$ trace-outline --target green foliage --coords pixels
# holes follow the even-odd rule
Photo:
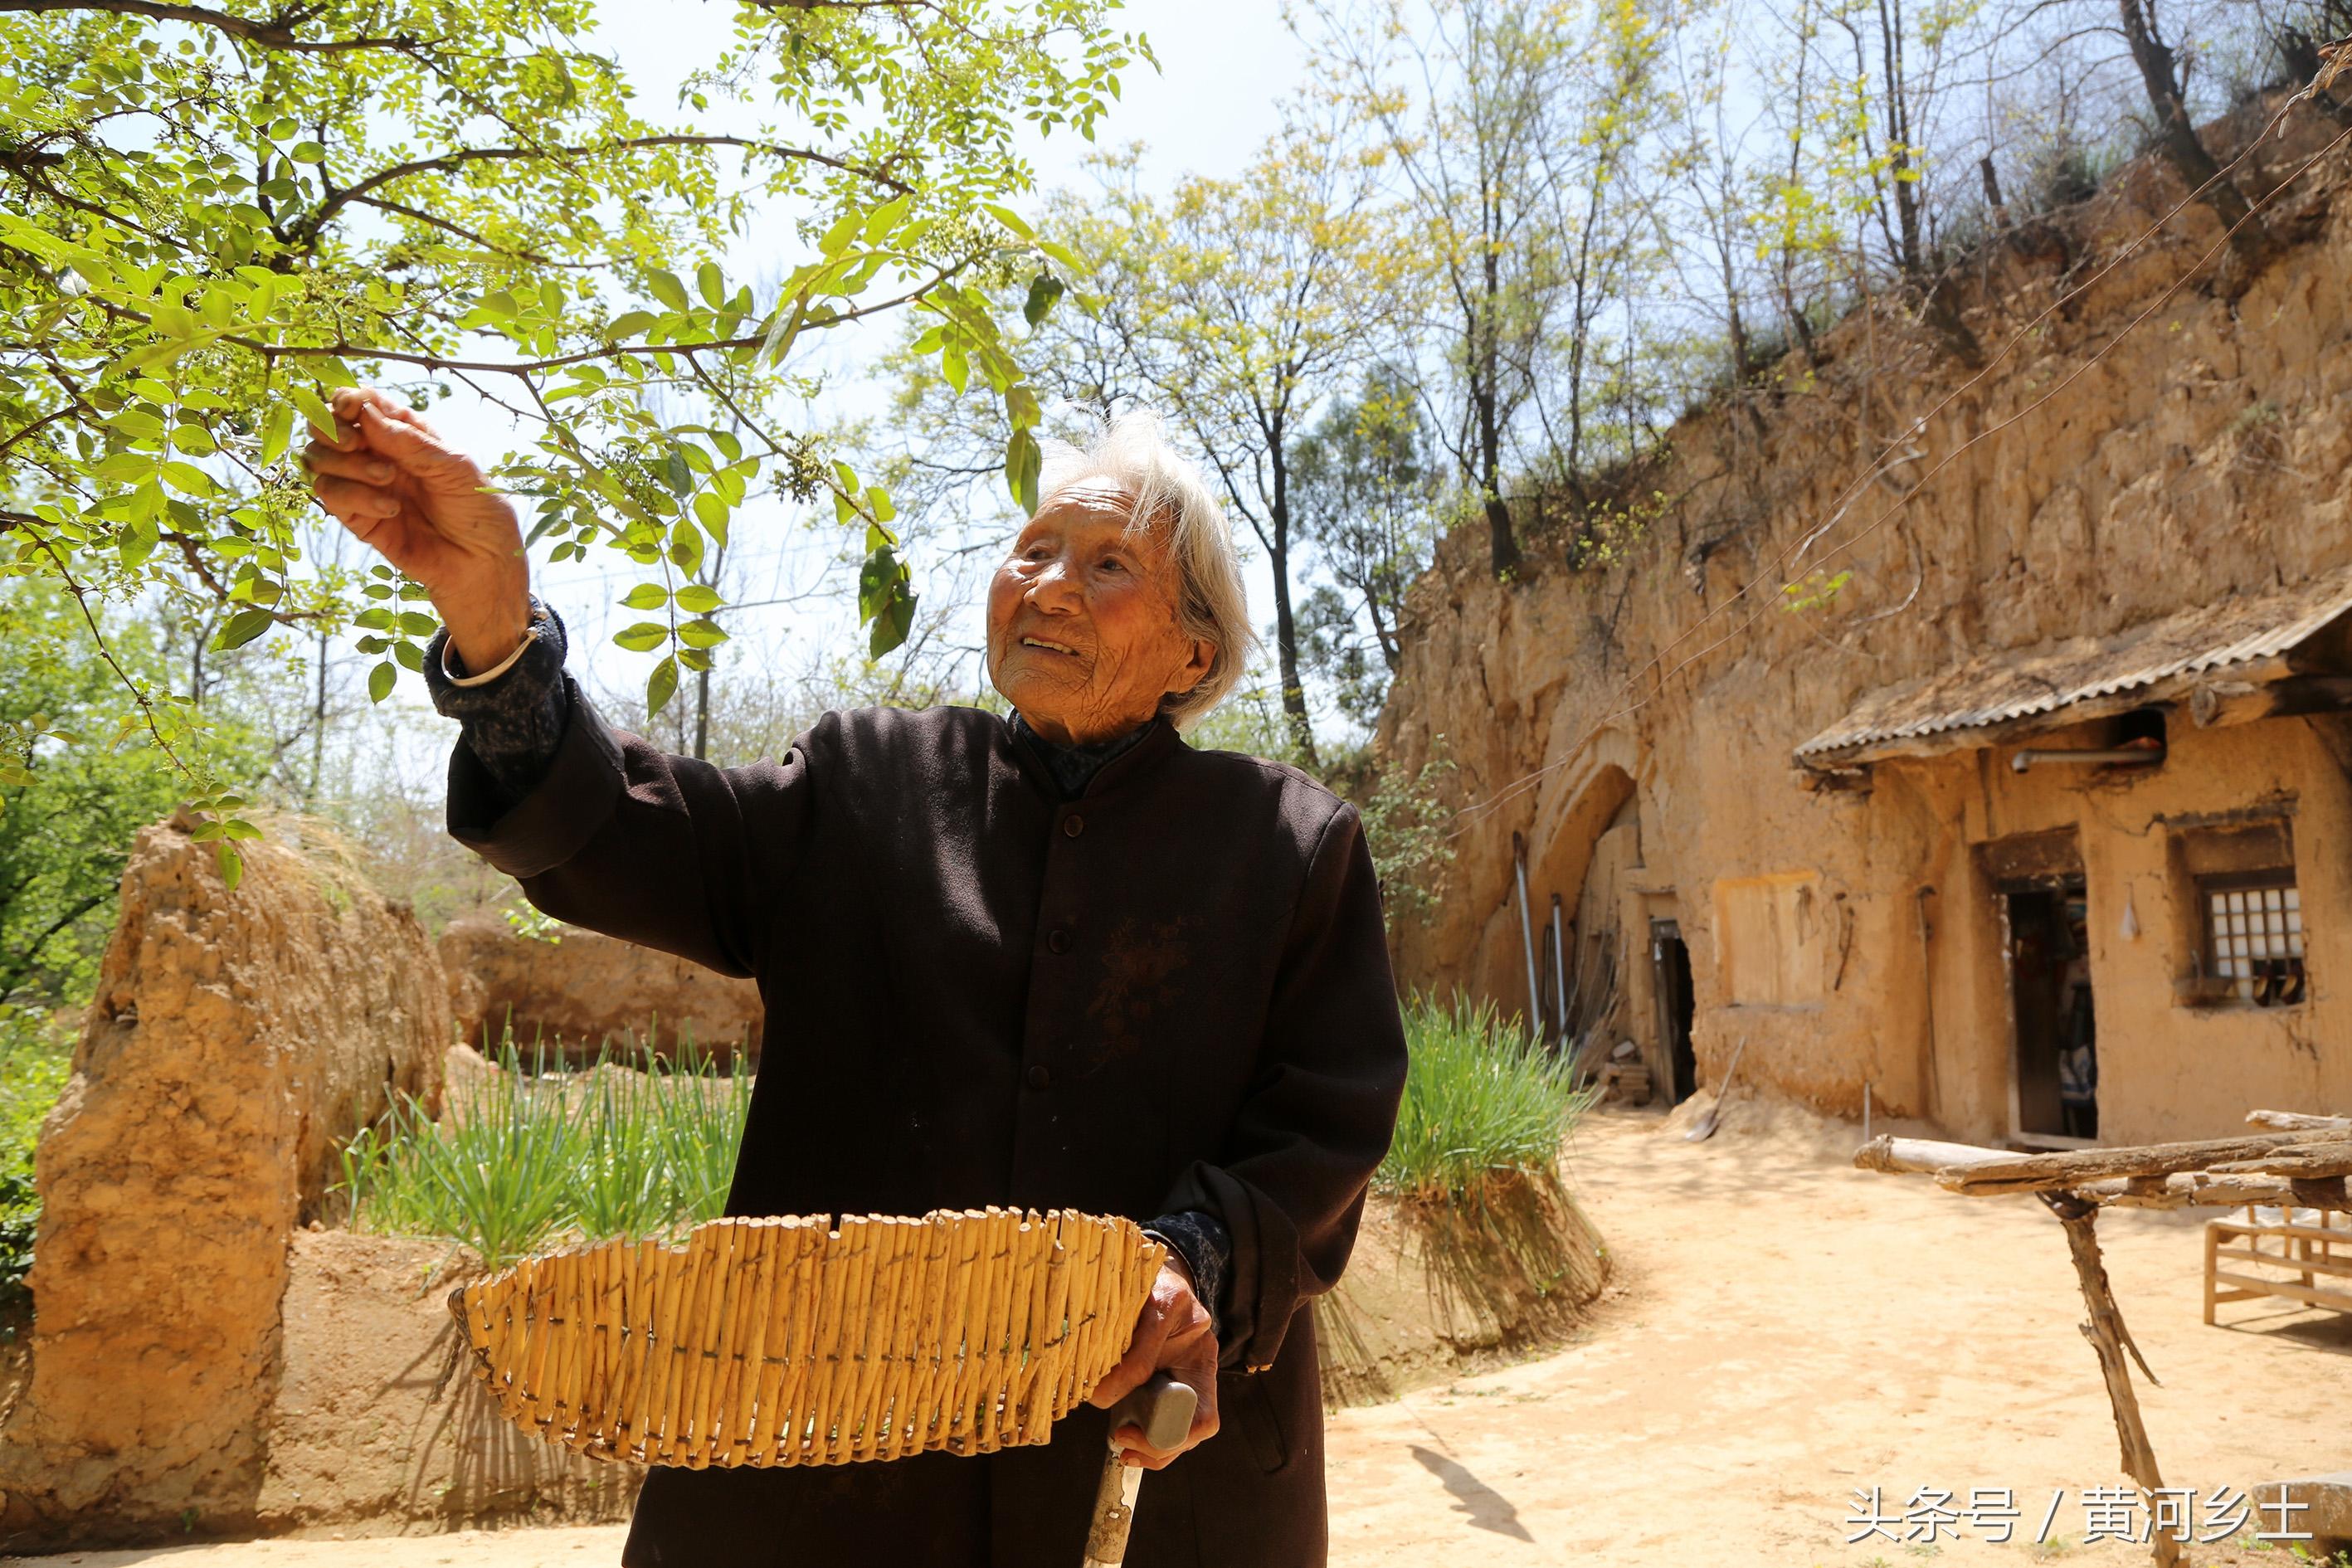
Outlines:
[[[1433,879],[1455,857],[1451,843],[1453,814],[1443,797],[1455,769],[1443,735],[1433,735],[1428,757],[1408,774],[1400,765],[1383,771],[1361,810],[1369,847],[1381,886],[1385,913],[1390,921],[1425,911],[1433,905]]]
[[[190,785],[152,749],[123,742],[152,721],[177,738],[179,751],[215,778],[236,781],[256,772],[258,759],[249,737],[232,721],[200,728],[190,707],[173,702],[144,715],[126,679],[152,688],[163,684],[168,662],[153,623],[132,618],[92,599],[87,607],[47,582],[0,580],[0,1003],[34,1001],[51,1006],[87,998],[113,920],[119,880],[137,829],[169,814]]]
[[[1576,1121],[1597,1097],[1597,1089],[1575,1088],[1569,1060],[1528,1038],[1515,1020],[1505,1022],[1491,1003],[1475,1005],[1460,997],[1448,1005],[1417,994],[1404,1014],[1411,1061],[1395,1133],[1374,1181],[1378,1190],[1421,1202],[1475,1205],[1490,1183],[1516,1175],[1552,1182],[1559,1147]]]
[[[1301,538],[1314,549],[1330,580],[1309,594],[1299,613],[1302,658],[1331,684],[1340,712],[1367,728],[1376,721],[1399,663],[1406,627],[1405,593],[1430,563],[1444,498],[1433,451],[1412,381],[1397,366],[1381,365],[1368,373],[1355,395],[1336,399],[1291,455],[1291,482]]]
[[[70,1075],[70,1046],[61,1031],[36,1012],[0,1007],[0,1310],[10,1306],[23,1294],[23,1282],[30,1262],[39,1208],[34,1184],[34,1154],[40,1126]]]
[[[1801,613],[1826,606],[1839,595],[1852,580],[1853,571],[1843,569],[1833,573],[1817,567],[1797,581],[1782,584],[1780,605],[1785,612]]]
[[[587,1073],[526,1072],[509,1037],[496,1072],[452,1094],[438,1122],[408,1100],[344,1149],[342,1190],[352,1202],[353,1228],[439,1238],[464,1245],[493,1269],[565,1238],[597,1240],[661,1237],[720,1214],[749,1105],[752,1079],[739,1055],[726,1072],[688,1043],[668,1068],[646,1059],[644,1072],[621,1071],[605,1053]]]
[[[517,936],[558,946],[562,939],[563,922],[525,902],[509,906],[504,912],[505,922]]]
[[[866,547],[858,605],[877,650],[906,636],[914,601],[887,496],[791,421],[815,384],[794,368],[827,331],[866,315],[911,309],[928,320],[927,352],[1000,398],[1008,479],[1017,495],[1034,489],[1036,402],[1000,335],[994,287],[1017,281],[1047,299],[1075,258],[1007,207],[1031,183],[1015,142],[1025,127],[1090,134],[1142,43],[1106,26],[1117,0],[946,0],[922,5],[740,5],[728,47],[688,85],[694,113],[732,98],[770,116],[757,134],[722,134],[641,117],[619,64],[591,47],[585,0],[332,0],[255,18],[194,5],[153,17],[102,0],[63,1],[0,23],[0,571],[121,598],[151,593],[225,607],[215,647],[227,650],[288,627],[357,628],[380,701],[433,628],[417,587],[380,571],[362,584],[305,566],[297,523],[311,505],[294,456],[333,387],[397,377],[419,407],[462,380],[535,426],[533,449],[497,477],[524,500],[530,535],[560,560],[608,550],[636,567],[627,603],[660,612],[617,637],[651,658],[647,702],[655,710],[726,638],[708,563],[754,493],[830,499]],[[727,246],[760,205],[793,219],[804,247],[772,290],[730,274]],[[163,686],[126,674],[150,742],[202,785],[197,805],[227,818],[237,810],[182,745]]]

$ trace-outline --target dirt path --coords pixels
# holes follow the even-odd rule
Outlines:
[[[2146,1552],[2109,1541],[2085,1545],[2084,1489],[2118,1484],[2115,1436],[2091,1352],[2076,1331],[2081,1305],[2057,1224],[2032,1199],[1960,1200],[1918,1179],[1863,1174],[1847,1166],[1856,1130],[1740,1100],[1710,1142],[1685,1143],[1677,1118],[1605,1112],[1587,1122],[1570,1155],[1574,1182],[1618,1256],[1617,1280],[1578,1340],[1551,1358],[1335,1418],[1329,1439],[1334,1563],[1340,1567],[1513,1568],[1519,1564],[1758,1564],[1855,1568],[1928,1561],[2145,1563]],[[2167,1481],[2203,1490],[2352,1464],[2352,1320],[2253,1302],[2223,1307],[2223,1329],[2200,1324],[2199,1218],[2111,1211],[2099,1226],[2126,1318],[2164,1385],[2142,1395]],[[47,1563],[256,1568],[560,1568],[616,1561],[620,1530],[508,1531],[352,1543],[301,1542],[63,1556]],[[1894,1515],[1921,1489],[2011,1488],[2021,1515],[2017,1543],[1846,1542],[1855,1490],[1875,1486]],[[2199,1564],[2291,1564],[2284,1549],[2249,1550],[2252,1530],[2277,1517],[2258,1515],[2233,1549],[2193,1552]],[[2030,1545],[2054,1488],[2065,1493],[2046,1548]]]

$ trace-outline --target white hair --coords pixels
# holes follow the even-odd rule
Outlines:
[[[1084,448],[1056,441],[1045,442],[1038,510],[1044,510],[1059,493],[1082,481],[1102,478],[1117,484],[1133,499],[1129,528],[1136,531],[1165,523],[1167,546],[1179,573],[1178,623],[1185,637],[1209,642],[1215,651],[1207,672],[1190,691],[1165,696],[1160,711],[1182,729],[1205,717],[1236,686],[1257,647],[1230,524],[1213,490],[1196,465],[1170,444],[1157,414],[1136,409],[1111,419]]]

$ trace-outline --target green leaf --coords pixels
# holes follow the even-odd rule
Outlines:
[[[1033,279],[1024,309],[1024,320],[1031,328],[1037,327],[1065,291],[1065,285],[1059,278],[1048,273],[1041,273]]]
[[[707,490],[696,498],[693,508],[695,516],[719,543],[726,543],[729,518],[729,508],[724,499],[713,491]]]
[[[913,197],[910,193],[876,209],[866,220],[862,232],[863,243],[868,247],[877,246],[903,223],[910,208]]]
[[[1028,429],[1016,429],[1008,440],[1005,473],[1009,489],[1013,500],[1025,512],[1034,514],[1038,505],[1038,484],[1042,470],[1042,449]]]
[[[724,602],[715,588],[700,584],[691,584],[678,590],[675,597],[679,607],[696,615],[707,615],[719,609]]]
[[[1034,243],[1037,239],[1034,228],[1023,218],[1007,207],[994,204],[984,204],[984,210],[1006,229],[1025,243]]]
[[[403,611],[398,615],[398,629],[403,635],[428,638],[438,629],[439,624],[435,616],[419,612]]]
[[[300,412],[323,439],[332,441],[336,429],[336,421],[328,405],[309,388],[298,384],[288,387],[288,396],[297,410]]]
[[[323,163],[325,149],[318,142],[306,140],[298,142],[289,151],[288,156],[297,163]]]
[[[670,628],[665,624],[654,622],[639,622],[614,634],[613,640],[617,645],[631,651],[648,651],[664,644],[670,638]]]
[[[643,611],[663,608],[668,602],[670,597],[669,591],[659,584],[643,583],[633,587],[621,600],[622,605],[632,609]]]
[[[423,673],[423,652],[417,644],[408,641],[399,641],[393,644],[391,650],[394,658],[400,665],[415,673]]]
[[[397,667],[389,659],[378,662],[370,672],[368,686],[371,701],[379,704],[387,698],[394,689],[397,675]]]
[[[267,609],[250,608],[240,612],[229,619],[216,637],[214,646],[216,650],[226,651],[244,646],[260,636],[274,625],[274,618]]]
[[[690,576],[699,571],[704,549],[702,537],[691,522],[681,521],[670,532],[671,542],[667,553],[670,563]]]
[[[722,271],[714,261],[705,261],[698,267],[697,282],[705,302],[714,310],[723,309],[727,300]]]
[[[152,556],[160,544],[160,531],[154,516],[135,517],[127,523],[116,541],[117,552],[126,569],[135,571]]]
[[[666,658],[654,668],[647,679],[646,695],[648,720],[657,717],[675,693],[678,679],[677,666],[675,658]]]
[[[161,465],[161,475],[165,483],[184,494],[199,498],[208,498],[216,492],[217,488],[209,475],[188,462],[171,461]]]
[[[863,215],[854,212],[842,217],[828,229],[820,241],[820,253],[829,260],[840,258],[860,233],[863,223]]]
[[[691,648],[707,648],[727,640],[729,634],[715,623],[706,618],[698,618],[681,624],[677,633],[679,641]]]
[[[910,634],[917,596],[909,593],[896,597],[888,608],[873,621],[869,634],[869,658],[878,659],[902,645]]]
[[[604,336],[608,342],[619,342],[638,336],[654,325],[657,319],[652,313],[640,310],[634,310],[618,316],[605,327]]]
[[[666,270],[656,269],[648,276],[647,286],[656,299],[675,311],[683,312],[690,310],[691,304],[683,284],[675,274]]]
[[[260,461],[265,467],[275,463],[283,456],[290,442],[294,409],[289,403],[273,404],[265,417],[260,452]]]
[[[241,855],[228,840],[223,839],[216,845],[216,860],[226,890],[234,892],[241,880],[244,867]]]

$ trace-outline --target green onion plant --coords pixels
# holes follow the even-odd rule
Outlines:
[[[1491,1003],[1475,1005],[1458,997],[1448,1005],[1417,994],[1407,1005],[1408,1075],[1393,1140],[1374,1180],[1379,1191],[1422,1202],[1474,1203],[1494,1183],[1520,1175],[1552,1184],[1560,1146],[1579,1116],[1596,1100],[1597,1089],[1576,1088],[1569,1058],[1529,1037],[1515,1020],[1504,1020]]]
[[[542,1047],[526,1072],[509,1035],[499,1047],[499,1070],[451,1093],[437,1121],[410,1098],[350,1141],[342,1152],[343,1182],[354,1229],[439,1238],[468,1247],[492,1269],[557,1244],[667,1237],[720,1214],[728,1194],[753,1081],[739,1053],[727,1069],[684,1037],[673,1061],[662,1062],[649,1050],[602,1051],[585,1072],[551,1068]]]

